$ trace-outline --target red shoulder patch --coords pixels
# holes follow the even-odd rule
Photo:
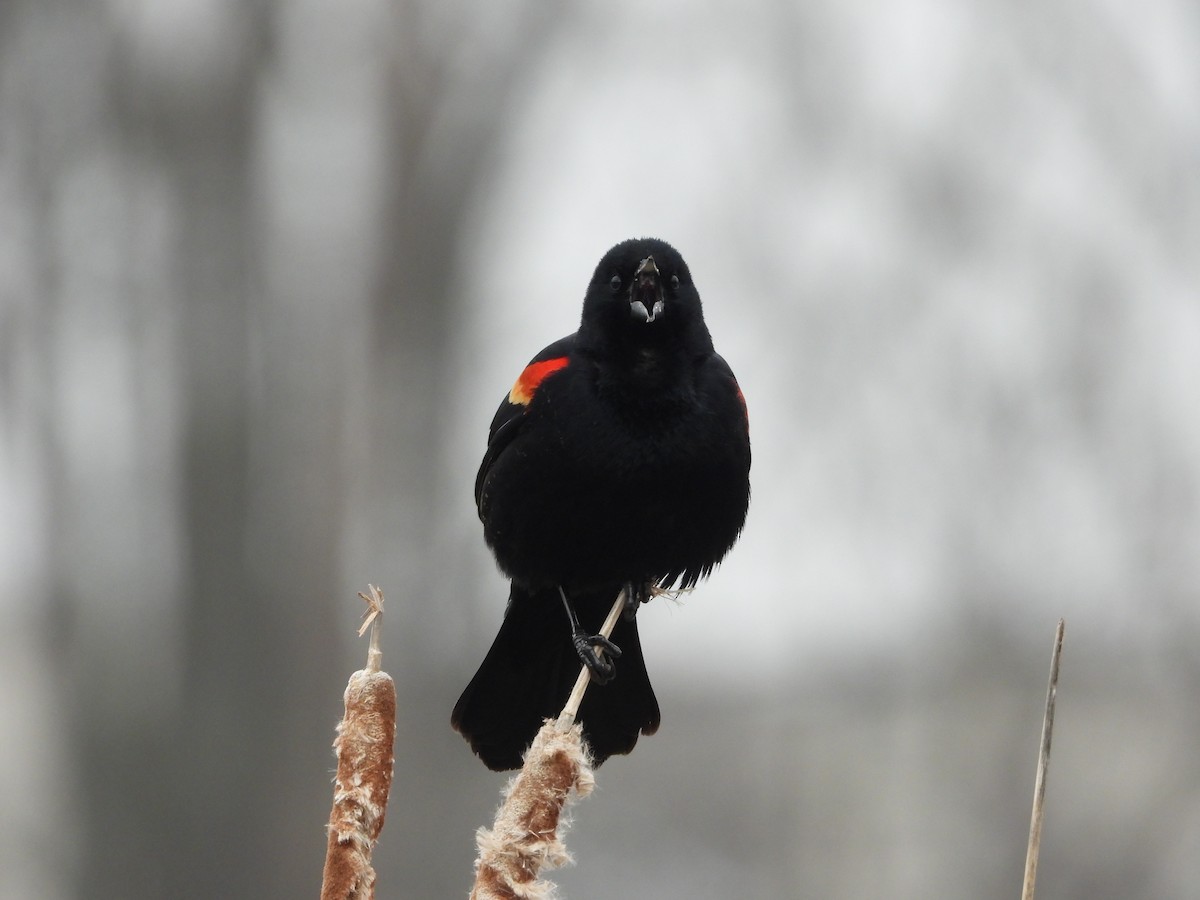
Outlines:
[[[741,406],[748,430],[749,426],[749,421],[748,408],[743,394],[739,384],[734,380],[737,398]]]
[[[546,377],[568,365],[569,357],[563,356],[532,363],[525,368],[510,391],[508,399],[511,404],[527,406],[531,401],[537,389]]]

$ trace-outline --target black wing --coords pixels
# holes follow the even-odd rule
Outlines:
[[[537,354],[527,365],[506,397],[501,403],[493,419],[489,429],[488,445],[476,477],[474,494],[477,510],[481,512],[481,501],[487,477],[496,460],[511,443],[520,431],[532,402],[542,381],[569,363],[575,342],[575,334],[554,342]]]
[[[746,402],[736,378],[731,368],[722,356],[714,352],[710,358],[710,375],[715,377],[722,385],[731,385],[737,400],[747,432],[749,428],[749,417]]]

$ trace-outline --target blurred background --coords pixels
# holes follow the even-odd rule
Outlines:
[[[356,592],[375,582],[388,593],[384,659],[400,693],[395,790],[376,859],[380,897],[465,897],[472,878],[473,830],[490,822],[504,778],[484,770],[448,725],[450,709],[492,640],[507,594],[475,520],[471,488],[492,412],[527,359],[575,326],[590,270],[610,244],[637,234],[668,238],[690,261],[718,347],[736,370],[749,403],[755,456],[751,513],[740,546],[693,596],[644,609],[643,642],[664,714],[661,733],[605,765],[567,840],[579,862],[555,877],[566,897],[1004,898],[1018,896],[1054,622],[1068,619],[1037,896],[1048,898],[1195,898],[1200,874],[1200,12],[1189,0],[1000,2],[641,2],[202,0],[5,0],[0,5],[0,615],[0,895],[6,898],[316,897],[321,879],[336,724],[347,675],[365,662]]]

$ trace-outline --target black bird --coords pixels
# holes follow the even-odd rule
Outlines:
[[[584,661],[594,676],[578,716],[597,765],[614,753],[629,753],[640,734],[654,734],[660,722],[659,708],[645,668],[634,613],[658,589],[691,588],[727,555],[743,527],[749,500],[750,449],[745,401],[730,368],[714,349],[689,268],[675,248],[658,239],[631,239],[614,246],[600,261],[587,288],[579,331],[546,347],[526,366],[494,417],[474,493],[486,540],[512,587],[502,626],[483,663],[455,706],[451,722],[491,770],[519,768],[523,753],[545,718],[558,716]],[[631,601],[608,642],[595,633],[623,587]]]

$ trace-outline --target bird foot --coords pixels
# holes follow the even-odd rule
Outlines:
[[[625,597],[625,603],[621,614],[624,621],[633,621],[641,604],[647,602],[652,595],[652,583],[636,585],[632,582],[627,582],[624,587]]]
[[[602,634],[589,635],[582,627],[573,607],[568,599],[564,589],[560,585],[558,590],[570,623],[573,644],[577,654],[595,682],[602,685],[608,683],[615,675],[614,660],[620,657],[622,651],[614,643]]]
[[[573,641],[576,652],[584,666],[589,670],[592,680],[601,685],[606,684],[615,677],[615,666],[613,661],[621,656],[621,650],[612,641],[600,634],[588,635],[582,631],[578,631],[573,634]]]

